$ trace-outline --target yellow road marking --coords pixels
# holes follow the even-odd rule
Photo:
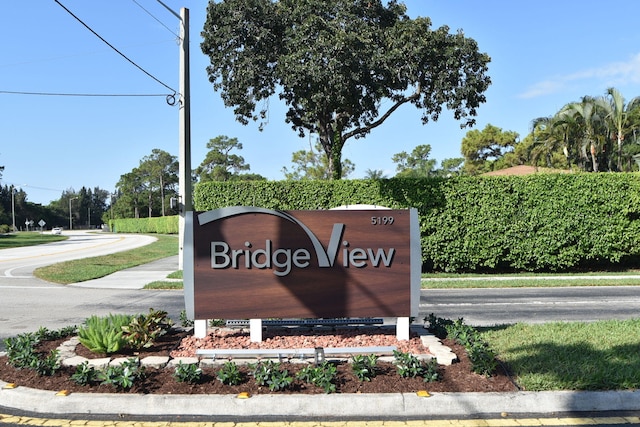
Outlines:
[[[303,421],[267,422],[257,421],[249,422],[211,421],[201,422],[197,421],[187,422],[157,421],[95,420],[44,418],[8,415],[0,413],[0,425],[5,424],[58,427],[73,426],[154,427],[251,427],[273,425],[288,427],[319,427],[352,426],[373,427],[396,426],[419,427],[440,427],[445,426],[458,427],[485,426],[489,427],[500,426],[582,426],[640,424],[640,417],[592,417],[508,418],[482,419],[419,420],[397,421],[382,420],[344,421]]]

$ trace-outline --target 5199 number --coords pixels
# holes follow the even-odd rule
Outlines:
[[[393,216],[389,216],[377,217],[373,216],[375,217],[371,217],[371,224],[374,225],[390,225],[394,223],[394,218]]]

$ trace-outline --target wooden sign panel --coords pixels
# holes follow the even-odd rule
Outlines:
[[[185,295],[188,314],[194,319],[305,318],[368,317],[406,317],[417,314],[420,255],[416,210],[359,210],[281,211],[252,207],[229,207],[187,216],[186,242],[192,238],[192,243],[185,243]]]

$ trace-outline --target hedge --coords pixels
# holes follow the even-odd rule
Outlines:
[[[178,216],[172,216],[157,217],[145,218],[137,218],[118,219],[110,220],[109,223],[110,229],[115,232],[124,233],[146,233],[169,234],[178,234]]]
[[[358,203],[386,206],[392,208],[417,207],[420,216],[423,265],[425,270],[456,272],[535,271],[554,271],[580,269],[618,268],[638,262],[640,249],[640,174],[541,174],[505,177],[472,177],[365,180],[316,181],[211,182],[195,185],[194,200],[195,210],[209,210],[225,206],[243,205],[285,210],[310,209],[323,209]]]

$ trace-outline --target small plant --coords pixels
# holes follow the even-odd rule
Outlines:
[[[140,367],[137,359],[131,358],[119,365],[109,365],[105,371],[100,373],[99,377],[103,384],[112,385],[118,388],[127,389],[131,388],[135,381],[144,377],[144,367]]]
[[[445,319],[437,317],[431,312],[427,317],[423,318],[424,322],[428,324],[427,329],[432,333],[438,338],[442,339],[447,337],[447,327],[454,323],[449,319]]]
[[[186,312],[186,310],[181,310],[179,318],[181,326],[186,328],[189,327],[193,327],[194,323],[194,321],[190,319],[188,319]]]
[[[336,390],[335,380],[337,373],[337,369],[334,364],[327,361],[325,361],[320,365],[315,367],[310,365],[306,366],[297,373],[297,378],[303,381],[322,388],[327,393],[335,392]]]
[[[471,362],[473,371],[479,374],[489,377],[494,373],[498,365],[495,352],[489,346],[482,338],[481,334],[474,328],[468,325],[464,324],[463,319],[459,319],[447,327],[448,337],[454,340],[459,344],[464,346]]]
[[[374,354],[367,355],[354,355],[352,359],[352,371],[360,381],[368,382],[369,381],[376,376],[376,365],[378,360],[378,356]]]
[[[254,377],[258,385],[263,386],[267,386],[272,391],[282,390],[290,386],[294,379],[289,374],[287,370],[280,370],[280,364],[272,361],[267,361],[265,362],[260,362],[251,366],[252,369],[251,373]]]
[[[176,367],[173,375],[175,379],[179,382],[184,382],[192,384],[198,383],[201,379],[202,371],[197,364],[184,364],[181,360]]]
[[[439,375],[437,369],[437,363],[435,359],[431,359],[429,362],[423,363],[415,356],[409,353],[406,353],[395,350],[394,353],[396,369],[399,375],[405,378],[409,377],[413,378],[418,377],[422,377],[426,383],[439,380]]]
[[[148,313],[132,317],[129,324],[122,326],[123,338],[129,347],[137,350],[151,347],[159,337],[165,335],[172,325],[172,321],[168,319],[166,311],[155,310],[151,308]]]
[[[242,375],[238,367],[235,363],[231,361],[227,361],[217,373],[217,377],[223,384],[228,385],[239,385],[242,381]]]
[[[32,333],[24,333],[11,338],[8,338],[3,341],[6,349],[9,364],[19,369],[28,368],[33,368],[37,362],[38,357],[34,348],[39,341],[36,335]]]
[[[89,385],[95,383],[99,381],[99,371],[97,370],[86,361],[81,364],[77,366],[75,372],[71,377],[74,382],[80,385]]]
[[[61,365],[59,358],[59,350],[51,350],[47,356],[41,358],[37,358],[33,367],[38,374],[42,376],[51,376],[60,369]]]
[[[100,317],[93,315],[85,321],[85,325],[78,329],[78,337],[81,344],[94,353],[105,354],[116,353],[126,346],[126,341],[123,336],[124,332],[122,328],[131,322],[131,316],[123,315],[110,315],[106,317]]]

